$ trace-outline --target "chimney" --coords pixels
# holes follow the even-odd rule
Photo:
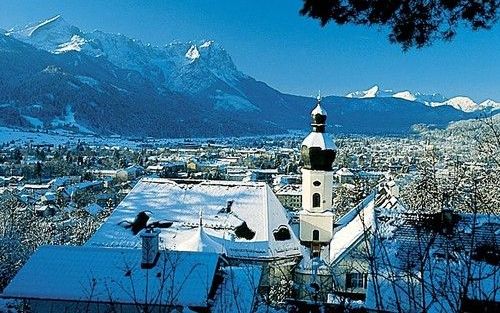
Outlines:
[[[451,198],[449,194],[444,194],[443,197],[443,205],[441,209],[441,214],[442,230],[444,234],[452,234],[453,232],[453,228],[455,223],[455,219],[454,217],[455,213],[451,205]]]
[[[159,256],[159,235],[161,231],[157,229],[149,228],[149,227],[142,231],[140,235],[142,239],[142,255],[141,268],[145,269],[149,269],[153,268],[156,264],[158,260]]]
[[[231,208],[233,204],[234,200],[228,200],[227,203],[226,209],[226,213],[230,213],[231,212]]]

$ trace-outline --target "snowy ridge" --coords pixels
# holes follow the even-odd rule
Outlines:
[[[455,97],[443,102],[439,103],[431,103],[432,106],[436,106],[447,105],[451,106],[459,110],[466,112],[471,112],[477,110],[478,108],[477,104],[471,99],[467,97],[459,96],[460,97]]]
[[[375,85],[374,86],[366,90],[362,91],[358,91],[352,92],[347,94],[346,97],[351,98],[373,98],[379,96],[384,96],[388,93],[393,92],[390,90],[380,90],[379,86]]]
[[[72,36],[81,34],[81,32],[78,28],[67,23],[60,15],[56,15],[56,16],[40,22],[9,30],[6,35],[11,36],[17,39],[33,45],[41,49],[55,53],[60,45],[71,41]]]
[[[169,89],[179,92],[187,92],[191,94],[195,94],[205,90],[219,81],[226,83],[230,89],[235,87],[233,83],[247,76],[238,71],[227,53],[221,46],[210,40],[204,40],[197,42],[177,43],[171,43],[162,47],[153,46],[120,34],[112,34],[99,31],[83,32],[66,22],[61,16],[59,15],[52,18],[20,28],[10,30],[7,35],[46,51],[57,54],[73,51],[81,52],[93,57],[103,57],[118,67],[138,71],[146,77],[153,79],[158,85],[165,85]]]
[[[395,92],[390,89],[382,90],[376,85],[366,90],[348,93],[345,97],[352,98],[358,98],[362,99],[380,97],[389,97],[407,100],[407,101],[418,102],[422,103],[428,106],[435,107],[447,105],[463,112],[472,112],[484,110],[496,110],[500,108],[500,103],[494,101],[490,99],[488,99],[478,104],[468,97],[463,96],[459,96],[447,99],[447,98],[438,93],[430,94],[426,94],[418,92],[412,92],[407,90]]]
[[[415,95],[408,91],[401,91],[403,92],[398,92],[392,95],[393,96],[391,97],[404,99],[410,101],[415,101],[417,99]]]
[[[1,126],[29,129],[40,127],[47,129],[63,129],[78,132],[88,130],[100,135],[147,136],[168,138],[177,137],[207,137],[276,134],[307,127],[307,115],[316,99],[282,93],[266,84],[242,73],[236,67],[227,51],[216,42],[209,40],[170,43],[164,46],[154,46],[120,34],[110,34],[99,31],[85,32],[65,22],[61,15],[53,18],[19,28],[9,30],[6,35],[0,35],[0,59],[4,61],[4,70],[0,72],[0,81],[5,87],[4,99],[13,99],[4,107],[0,106]],[[394,99],[391,106],[383,105],[387,102],[378,98],[395,94],[377,87],[364,94],[369,101],[340,97],[325,97],[321,103],[330,113],[334,112],[332,122],[338,130],[344,133],[407,133],[415,123],[445,126],[451,121],[474,118],[477,114],[465,114],[449,106],[437,109],[430,106],[412,105],[408,100]],[[422,101],[443,102],[436,97],[425,98],[420,94]],[[396,95],[410,100],[410,92]],[[382,114],[389,123],[379,123]],[[143,116],[148,116],[149,122],[144,124]],[[484,106],[490,106],[492,102],[485,102]],[[25,99],[37,99],[36,103]],[[68,114],[67,105],[73,114]],[[30,83],[24,82],[27,76]],[[359,120],[367,122],[360,125]]]
[[[465,112],[471,112],[488,109],[495,110],[500,109],[500,103],[494,101],[490,99],[486,100],[479,104],[478,104],[471,99],[467,97],[459,96],[460,97],[455,97],[441,103],[431,103],[431,106],[435,106],[448,105]]]

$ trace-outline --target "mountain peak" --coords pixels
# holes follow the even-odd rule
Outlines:
[[[214,41],[212,40],[207,40],[203,42],[200,46],[200,48],[207,48],[211,46],[213,43],[214,45]]]
[[[81,33],[78,28],[66,22],[61,15],[56,15],[51,18],[24,26],[19,28],[14,28],[7,32],[6,34],[15,38],[33,45],[38,48],[54,52],[56,51],[58,46],[71,40],[72,37]]]
[[[484,108],[489,108],[493,110],[497,110],[500,109],[500,103],[495,101],[491,99],[487,99],[479,104],[479,107]]]
[[[404,99],[410,101],[414,101],[417,99],[414,94],[413,94],[409,91],[400,91],[402,92],[398,92],[392,95],[392,97],[397,98]]]
[[[29,32],[28,36],[32,37],[37,32],[47,28],[56,27],[60,25],[65,25],[63,26],[69,25],[62,17],[61,15],[57,15],[53,17],[43,21],[38,24],[28,28]]]
[[[196,45],[191,45],[191,46],[188,50],[185,55],[185,57],[192,60],[193,61],[199,58],[200,57],[200,53]]]
[[[376,96],[379,90],[379,86],[378,85],[374,85],[366,91],[365,90],[365,94],[363,98],[372,98]]]
[[[466,112],[470,112],[478,110],[479,108],[478,104],[468,97],[463,96],[459,96],[448,99],[441,104],[445,105],[449,105],[459,110]]]
[[[346,97],[351,98],[373,98],[381,96],[383,97],[389,95],[387,94],[391,92],[391,90],[381,90],[379,86],[375,85],[370,88],[366,90],[352,92],[347,94]]]

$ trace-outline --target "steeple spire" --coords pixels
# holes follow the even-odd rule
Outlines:
[[[322,108],[321,103],[322,98],[321,97],[320,92],[317,97],[317,104],[315,108],[311,113],[312,120],[311,124],[313,132],[315,132],[324,133],[325,131],[326,126],[327,112]]]
[[[335,160],[337,149],[331,137],[326,131],[326,124],[327,114],[321,105],[321,94],[318,93],[316,106],[311,113],[312,123],[311,121],[312,131],[304,140],[301,147],[301,154],[304,165],[302,169],[302,209],[299,214],[300,229],[299,236],[302,243],[309,243],[313,252],[313,256],[319,256],[322,250],[321,246],[330,242],[333,236],[332,190],[333,186],[333,175],[332,164]]]
[[[326,125],[327,113],[321,105],[321,96],[318,94],[316,107],[312,110],[311,114],[312,122],[311,120],[312,131],[303,141],[301,149],[301,153],[304,163],[304,167],[308,169],[315,170],[332,171],[332,164],[335,159],[337,149],[333,141],[326,132]]]

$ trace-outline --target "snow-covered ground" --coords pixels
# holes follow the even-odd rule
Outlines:
[[[13,142],[14,145],[23,145],[28,143],[62,145],[72,145],[76,144],[80,141],[90,145],[101,146],[137,148],[145,146],[144,144],[167,147],[183,143],[188,139],[190,143],[197,144],[206,144],[207,140],[219,143],[231,143],[232,147],[249,139],[266,138],[284,138],[295,137],[294,133],[268,136],[227,137],[221,138],[208,137],[190,138],[155,138],[131,139],[119,136],[111,136],[107,137],[91,134],[75,133],[63,130],[54,130],[44,131],[14,129],[0,126],[0,145]]]

